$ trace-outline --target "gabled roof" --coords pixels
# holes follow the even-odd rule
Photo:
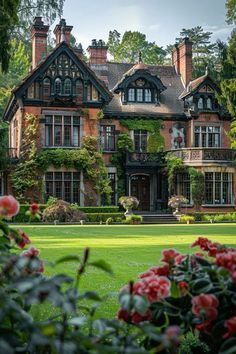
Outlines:
[[[211,78],[207,71],[207,73],[202,76],[197,78],[194,80],[189,82],[189,83],[185,89],[178,98],[182,99],[190,95],[192,95],[200,89],[204,84],[208,84],[214,88],[217,92],[219,92],[219,88],[217,85]]]
[[[3,119],[7,120],[17,101],[22,95],[25,91],[38,77],[42,75],[52,63],[56,57],[65,52],[70,58],[78,67],[83,74],[85,78],[89,79],[99,92],[104,101],[108,103],[112,98],[112,94],[102,80],[100,80],[91,68],[82,60],[78,57],[70,46],[64,41],[63,41],[31,72],[24,78],[20,84],[13,89],[12,94],[7,106],[3,115]]]
[[[127,86],[130,82],[135,80],[140,76],[145,78],[149,81],[153,83],[158,87],[161,92],[165,90],[166,88],[158,76],[150,71],[149,66],[143,63],[138,63],[133,66],[126,72],[122,75],[122,77],[117,83],[113,89],[114,92],[117,93],[123,88]]]

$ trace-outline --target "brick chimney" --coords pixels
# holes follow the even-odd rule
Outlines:
[[[105,44],[101,39],[97,41],[98,40],[94,39],[93,38],[92,43],[88,48],[87,50],[89,53],[89,62],[91,65],[96,64],[106,64],[107,62],[107,54],[108,48]]]
[[[46,57],[47,53],[47,35],[49,28],[50,27],[46,25],[45,26],[43,20],[42,22],[42,17],[35,17],[32,27],[31,31],[32,37],[32,68],[34,69],[38,65],[40,61]]]
[[[186,87],[191,80],[192,78],[192,42],[186,36],[181,43],[175,45],[173,50],[172,53],[172,65],[174,65],[177,73],[181,76],[185,86]]]
[[[71,33],[73,26],[66,25],[66,21],[65,19],[61,19],[59,24],[55,26],[54,32],[56,39],[56,45],[57,45],[64,41],[69,45],[70,45]]]

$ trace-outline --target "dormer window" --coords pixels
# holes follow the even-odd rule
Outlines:
[[[134,88],[130,88],[129,90],[128,88],[128,101],[131,102],[135,102],[135,89]]]
[[[198,109],[203,109],[204,107],[204,101],[202,97],[201,96],[198,100]]]
[[[212,110],[212,100],[209,96],[207,99],[207,109]]]
[[[149,88],[141,88],[137,87],[139,88],[128,88],[128,102],[136,102],[143,103],[141,102],[149,103],[153,102],[153,89]]]

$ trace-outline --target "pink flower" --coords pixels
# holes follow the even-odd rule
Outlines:
[[[226,320],[224,324],[227,329],[227,333],[224,336],[224,338],[227,338],[232,336],[236,334],[236,316],[235,316],[233,317],[232,317],[227,320]]]
[[[215,295],[211,294],[201,294],[198,296],[193,297],[192,302],[192,312],[196,315],[198,316],[203,315],[209,322],[217,318],[218,312],[216,308],[218,307],[219,303],[219,302]]]
[[[19,211],[19,204],[17,200],[12,196],[10,195],[6,195],[8,196],[4,196],[0,197],[0,217],[11,217],[16,215]]]
[[[178,264],[182,262],[182,260],[186,258],[186,255],[184,255],[180,253],[174,249],[164,249],[162,253],[163,257],[161,261],[166,263],[171,266]]]
[[[236,250],[232,250],[230,248],[227,252],[223,253],[218,253],[216,256],[216,261],[217,265],[225,268],[229,270],[234,281],[236,280]]]
[[[23,256],[31,258],[33,257],[37,257],[38,256],[40,252],[37,248],[34,247],[30,247],[30,248],[22,253]]]
[[[148,310],[143,314],[138,313],[140,312],[134,311],[132,314],[132,322],[137,324],[138,323],[145,321],[147,321],[151,319],[152,315],[151,311],[149,310]]]
[[[170,282],[166,277],[158,276],[151,276],[143,279],[142,287],[139,289],[140,295],[146,295],[149,301],[151,302],[158,301],[162,298],[169,296],[170,292]]]
[[[39,205],[37,203],[33,203],[30,205],[30,209],[29,209],[31,214],[34,215],[38,213],[39,211]]]
[[[26,234],[21,230],[19,230],[19,234],[21,238],[21,239],[16,241],[17,245],[21,248],[24,248],[26,244],[29,244],[31,242],[27,234]]]
[[[170,264],[166,263],[162,266],[155,266],[150,268],[150,272],[151,271],[156,275],[164,276],[168,276],[169,275],[170,267],[169,269],[169,265]]]

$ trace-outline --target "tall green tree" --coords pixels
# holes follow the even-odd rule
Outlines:
[[[14,28],[18,22],[18,8],[20,0],[0,0],[0,70],[5,73],[8,69],[10,57],[10,53],[11,45],[10,47],[11,32]]]
[[[218,52],[220,48],[218,47],[217,43],[212,43],[211,39],[212,33],[208,31],[204,31],[201,26],[197,26],[189,29],[183,28],[180,33],[180,36],[176,38],[176,43],[182,42],[183,38],[188,37],[192,41],[193,45],[193,78],[199,77],[205,73],[206,66],[208,66],[209,71],[213,79],[218,80],[219,76],[217,62],[218,64]]]
[[[122,62],[133,63],[137,62],[139,57],[140,51],[142,55],[142,59],[144,63],[153,65],[158,64],[163,64],[165,59],[166,53],[164,49],[160,47],[154,42],[147,42],[146,35],[137,31],[126,31],[122,37],[120,33],[116,30],[109,32],[109,36],[107,44],[109,49],[109,53],[114,57],[114,61],[118,61]]]
[[[226,3],[227,14],[226,15],[227,20],[226,20],[228,24],[235,24],[236,22],[236,0],[227,0]]]
[[[27,74],[30,63],[29,57],[27,54],[26,48],[22,42],[18,42],[15,38],[11,42],[11,59],[8,70],[7,74],[0,73],[0,120],[1,120],[3,112],[12,90],[17,83],[19,83],[22,78]]]

